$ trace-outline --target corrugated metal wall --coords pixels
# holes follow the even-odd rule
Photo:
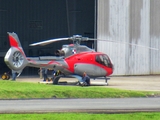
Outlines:
[[[150,42],[151,46],[155,47],[160,49],[160,13],[159,15],[160,7],[160,1],[158,0],[150,0]],[[151,52],[151,69],[150,67],[151,71],[151,74],[160,74],[160,50],[158,52],[152,51]]]
[[[107,40],[115,40],[118,42],[124,42],[141,45],[154,47],[156,48],[160,48],[160,42],[159,38],[160,28],[160,15],[157,13],[160,9],[160,0],[98,0],[97,25],[97,38]],[[160,62],[159,64],[160,56],[160,52],[141,47],[133,46],[129,45],[110,42],[104,42],[98,41],[97,50],[105,53],[109,55],[112,59],[115,65],[115,70],[113,75],[139,75],[156,74],[160,74]]]
[[[92,0],[45,0],[8,0],[0,0],[0,52],[0,57],[4,57],[1,53],[5,53],[9,48],[9,44],[8,39],[7,32],[13,32],[17,33],[19,37],[25,52],[27,56],[37,56],[41,51],[44,55],[48,55],[53,54],[56,49],[61,49],[63,43],[64,44],[68,44],[68,42],[58,42],[55,44],[48,45],[43,47],[29,47],[29,44],[43,40],[52,39],[50,38],[68,37],[73,35],[74,34],[79,34],[84,36],[93,37],[94,35],[94,1]],[[31,68],[28,68],[31,70],[26,69],[24,70],[23,74],[34,74],[35,70]],[[6,68],[0,64],[0,68],[5,68]],[[5,72],[1,69],[0,72]],[[0,60],[1,64],[2,60]]]

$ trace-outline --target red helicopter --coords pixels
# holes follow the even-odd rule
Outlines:
[[[90,48],[84,45],[80,45],[81,40],[82,41],[94,40],[96,39],[91,39],[87,37],[83,37],[79,35],[74,35],[73,37],[65,38],[61,38],[49,40],[32,44],[30,46],[40,45],[44,45],[49,44],[53,42],[64,40],[72,40],[74,44],[67,45],[63,45],[62,49],[61,50],[57,50],[56,53],[57,56],[48,56],[30,57],[26,57],[18,37],[16,33],[12,32],[12,33],[8,32],[10,45],[11,46],[4,58],[5,63],[6,63],[9,68],[18,72],[19,73],[21,73],[23,69],[27,66],[31,67],[42,68],[52,69],[61,71],[63,74],[56,77],[53,81],[54,84],[57,84],[60,77],[66,76],[73,77],[77,78],[80,83],[82,81],[82,77],[84,72],[90,77],[96,79],[94,78],[100,77],[104,77],[107,83],[108,78],[107,77],[112,74],[114,69],[113,64],[109,56],[101,52],[97,52]]]
[[[48,56],[30,57],[26,57],[26,56],[21,45],[18,37],[16,33],[12,32],[8,32],[10,45],[11,46],[7,53],[6,54],[4,60],[8,67],[13,70],[18,71],[16,72],[21,73],[22,71],[26,66],[40,68],[54,69],[55,71],[60,70],[63,74],[58,76],[53,79],[53,84],[57,84],[59,79],[64,76],[69,77],[73,77],[77,78],[79,82],[82,82],[82,78],[84,71],[90,77],[94,79],[98,78],[99,77],[104,77],[107,84],[109,78],[107,77],[112,74],[114,70],[114,66],[112,61],[107,54],[105,54],[101,52],[97,52],[94,50],[84,45],[80,45],[80,42],[83,41],[94,40],[98,40],[96,39],[89,38],[87,37],[83,37],[79,35],[73,35],[72,37],[62,38],[53,39],[35,43],[31,44],[30,46],[42,45],[46,45],[55,42],[65,40],[69,40],[73,41],[73,44],[65,45],[63,45],[61,50],[56,50],[55,54],[57,55],[55,56]],[[148,49],[158,50],[159,49],[139,45],[128,43],[120,43],[123,44],[134,45],[142,47],[146,47]],[[104,40],[102,41],[116,42],[118,41],[107,40]]]

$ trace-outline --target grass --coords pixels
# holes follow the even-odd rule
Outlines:
[[[140,91],[122,90],[111,88],[103,87],[89,86],[91,87],[70,86],[49,85],[33,83],[13,81],[8,81],[0,80],[0,99],[20,99],[41,98],[115,98],[136,97],[146,97],[156,95],[158,95],[159,97],[160,93],[158,92],[152,92]],[[106,118],[109,120],[136,120],[134,119],[141,120],[160,120],[160,113],[158,112],[155,112],[151,113],[138,113],[118,114],[102,114],[82,113],[49,113],[39,114],[35,113],[31,114],[0,114],[0,120],[49,120],[53,119],[54,120],[59,120],[63,119],[68,120],[106,120]]]
[[[38,114],[1,114],[0,116],[0,120],[107,120],[105,119],[110,120],[160,120],[160,113],[156,112],[152,112],[154,113],[135,113],[119,114],[98,114],[82,113],[54,113]]]
[[[0,80],[0,99],[20,99],[39,98],[117,98],[136,97],[146,97],[156,95],[158,95],[159,97],[160,93],[158,92],[152,92],[140,91],[122,90],[112,88],[102,87],[93,86],[87,87],[73,86],[69,86],[51,85],[41,84],[24,82],[12,81],[8,81]]]

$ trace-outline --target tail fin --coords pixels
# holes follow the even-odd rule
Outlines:
[[[27,66],[28,62],[26,58],[26,56],[24,52],[18,37],[16,33],[13,32],[13,33],[8,32],[10,45],[11,46],[7,53],[6,54],[4,58],[4,60],[8,67],[13,70],[18,71],[22,71],[25,66]]]

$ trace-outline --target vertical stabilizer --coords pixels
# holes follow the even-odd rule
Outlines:
[[[4,60],[8,67],[13,70],[18,71],[22,71],[24,67],[28,64],[28,62],[26,58],[26,56],[24,52],[18,37],[16,33],[13,32],[13,33],[8,32],[10,45],[10,48],[6,54]]]

